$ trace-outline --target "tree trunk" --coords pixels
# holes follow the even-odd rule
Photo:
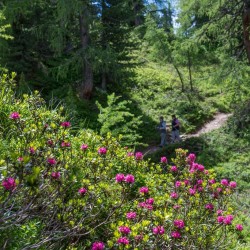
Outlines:
[[[249,64],[250,62],[250,30],[250,2],[249,0],[245,0],[244,2],[243,19],[243,34],[244,44],[248,60]]]
[[[86,56],[86,51],[89,45],[90,45],[89,26],[89,13],[87,7],[88,6],[84,6],[83,12],[80,14],[79,19],[80,29],[81,45],[83,53],[84,59],[83,57],[82,81],[80,93],[80,97],[84,99],[90,99],[92,95],[93,89],[93,72],[91,63],[89,60],[87,54]]]
[[[141,8],[141,4],[139,0],[133,0],[133,8],[135,19],[134,18],[134,23],[136,27],[142,24],[141,12],[142,6]]]
[[[193,85],[192,74],[192,70],[191,69],[192,65],[191,58],[189,50],[188,50],[187,54],[188,58],[188,64],[189,78],[190,88],[192,92],[193,90]]]
[[[181,89],[183,93],[184,91],[184,81],[181,73],[178,68],[174,63],[173,65],[177,72],[180,80],[181,82]]]

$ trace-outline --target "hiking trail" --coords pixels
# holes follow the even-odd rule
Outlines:
[[[193,137],[198,137],[203,134],[207,133],[213,130],[218,129],[223,126],[228,119],[232,114],[221,113],[217,113],[213,118],[213,119],[202,126],[199,130],[192,134],[185,134],[181,135],[182,140]],[[148,146],[147,148],[143,150],[143,154],[145,155],[148,154],[153,153],[159,150],[159,147],[157,146]]]

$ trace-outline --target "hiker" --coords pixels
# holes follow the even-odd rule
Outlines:
[[[180,135],[180,123],[178,119],[177,120],[176,115],[172,115],[172,123],[171,121],[172,127],[172,135],[171,135],[172,137],[171,140],[173,144],[176,140],[177,141],[179,142],[181,140]]]
[[[166,123],[163,118],[163,116],[160,117],[160,122],[158,127],[156,128],[160,131],[160,135],[161,141],[159,147],[161,147],[165,146],[166,142]]]

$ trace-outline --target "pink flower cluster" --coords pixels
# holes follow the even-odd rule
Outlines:
[[[226,215],[225,217],[223,216],[218,216],[217,218],[217,222],[220,224],[224,223],[226,225],[231,225],[234,218],[233,215]]]
[[[118,244],[128,245],[129,243],[129,239],[126,237],[120,237],[117,241]]]
[[[141,152],[136,152],[135,155],[135,159],[138,160],[142,160],[143,158],[143,153]]]
[[[108,150],[104,147],[102,147],[98,149],[98,153],[101,155],[106,155],[107,151]]]
[[[60,178],[60,172],[52,172],[51,175],[52,178],[57,180],[58,179]]]
[[[95,242],[92,244],[92,248],[90,249],[95,250],[103,250],[105,248],[105,244],[102,242]]]
[[[72,143],[63,141],[61,144],[61,147],[70,147],[72,145],[70,144]]]
[[[149,191],[148,187],[141,187],[139,191],[141,191],[139,192],[145,194],[149,192]]]
[[[80,195],[83,195],[87,193],[87,189],[82,187],[82,188],[79,189],[78,192]]]
[[[53,165],[55,165],[57,163],[55,159],[53,158],[48,158],[47,160],[48,164]]]
[[[120,183],[124,181],[127,183],[132,183],[130,184],[134,183],[135,179],[133,175],[129,174],[125,176],[124,174],[120,173],[116,175],[116,179],[115,177],[117,183]]]
[[[81,148],[82,151],[86,151],[88,149],[88,145],[86,144],[82,144],[80,148]]]
[[[10,114],[9,118],[13,120],[16,120],[20,119],[20,114],[18,112],[14,112]]]
[[[177,166],[171,166],[170,169],[171,172],[177,172],[178,170]]]
[[[175,231],[171,233],[171,237],[176,238],[176,239],[181,238],[181,234],[177,231]]]
[[[205,208],[211,211],[214,209],[214,205],[211,203],[209,203],[205,205]]]
[[[165,231],[163,226],[157,226],[152,229],[153,233],[153,234],[160,235],[164,234]]]
[[[172,192],[170,195],[171,198],[173,199],[177,199],[179,196],[176,192]]]
[[[35,154],[35,149],[32,147],[29,148],[29,153],[31,154]]]
[[[196,156],[196,155],[192,153],[188,155],[187,160],[190,165],[191,165],[195,162]]]
[[[194,173],[196,171],[202,172],[206,169],[205,168],[203,165],[197,163],[193,163],[191,166],[190,171],[190,173]]]
[[[241,231],[243,230],[243,226],[241,224],[237,224],[236,226],[236,230]]]
[[[60,124],[60,125],[65,128],[67,128],[71,126],[71,123],[67,121],[65,121]]]
[[[161,163],[167,163],[168,161],[167,162],[167,157],[163,156],[162,158],[161,156]]]
[[[136,212],[129,212],[126,214],[126,218],[129,220],[132,220],[136,218],[137,215]]]
[[[145,202],[140,202],[138,205],[138,207],[144,208],[148,210],[153,210],[153,206],[152,206],[154,203],[154,199],[152,198],[147,199]]]
[[[185,224],[183,220],[174,220],[174,226],[180,229],[184,228]]]
[[[15,179],[11,177],[10,177],[6,178],[6,179],[2,181],[2,185],[5,189],[6,190],[11,191],[15,189],[16,185]]]
[[[129,152],[128,151],[127,156],[130,157],[134,156],[134,153],[133,152]]]
[[[119,232],[123,234],[128,235],[131,231],[129,227],[125,226],[120,226],[118,229]]]

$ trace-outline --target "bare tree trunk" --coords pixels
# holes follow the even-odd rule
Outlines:
[[[183,93],[184,91],[184,82],[183,77],[177,66],[174,64],[173,65],[177,72],[180,80],[181,82],[181,89]]]
[[[191,58],[189,50],[188,50],[187,54],[188,58],[188,64],[189,78],[190,87],[191,91],[193,91],[193,87],[192,72],[191,67],[192,65]]]
[[[83,62],[82,76],[83,76],[80,93],[81,98],[86,99],[90,99],[92,95],[93,89],[93,72],[91,63],[88,58],[86,54],[86,50],[90,44],[89,27],[89,21],[88,23],[89,13],[87,7],[88,6],[84,6],[83,12],[80,14],[79,19],[80,29],[81,45],[83,52],[84,57]]]
[[[243,19],[243,34],[244,44],[248,60],[249,64],[250,62],[250,29],[250,2],[249,0],[245,0],[244,2]]]
[[[135,26],[138,26],[142,24],[141,13],[140,14],[141,8],[141,6],[139,1],[137,0],[133,0],[133,9],[135,18],[134,21]]]

